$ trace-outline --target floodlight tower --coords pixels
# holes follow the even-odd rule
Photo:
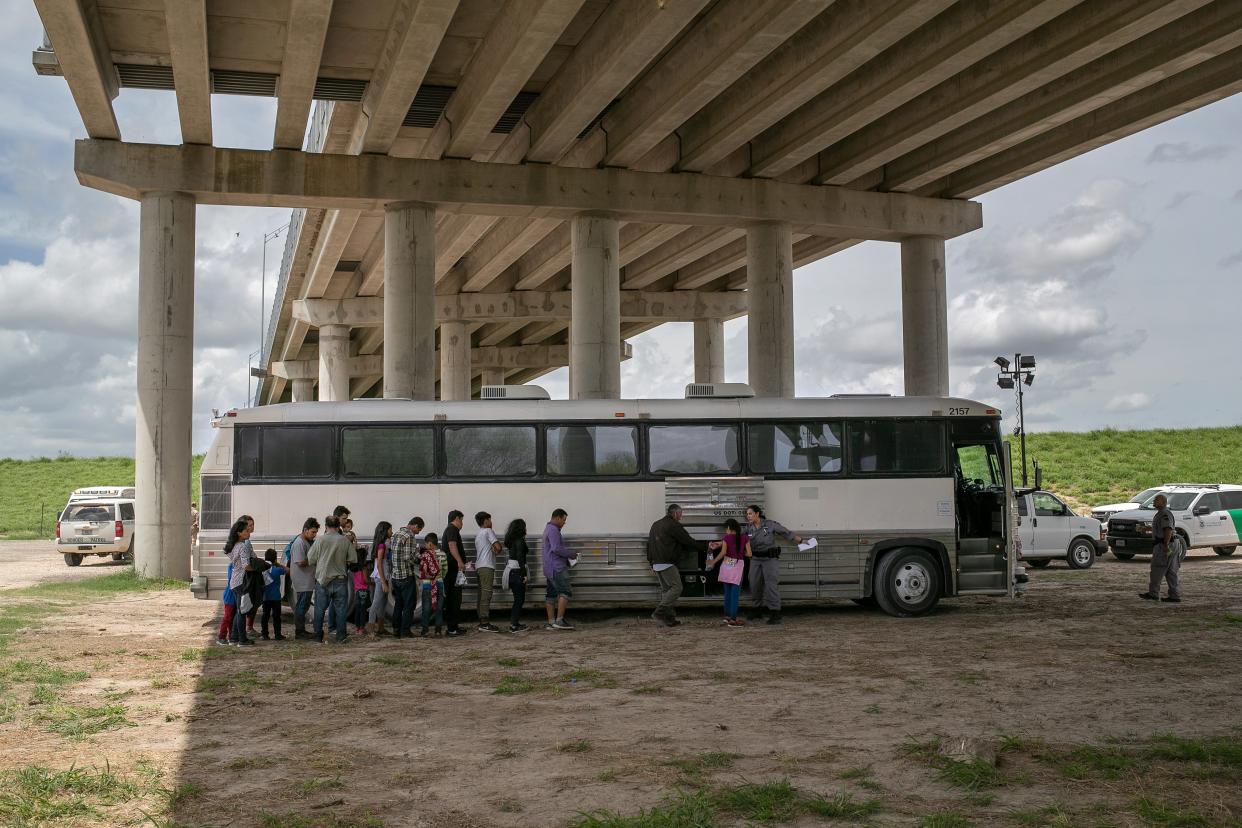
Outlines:
[[[1025,387],[1033,384],[1036,361],[1033,355],[1015,354],[1013,362],[1002,356],[995,358],[994,362],[1000,369],[997,378],[998,388],[1009,390],[1016,389],[1017,394],[1019,423],[1015,433],[1020,436],[1022,473],[1022,484],[1025,488],[1028,484],[1023,400]]]

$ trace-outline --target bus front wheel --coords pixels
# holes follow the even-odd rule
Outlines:
[[[942,578],[939,565],[932,555],[922,549],[912,548],[896,549],[884,557],[877,568],[873,593],[881,609],[894,617],[909,617],[922,615],[931,611],[937,605],[942,589]]]

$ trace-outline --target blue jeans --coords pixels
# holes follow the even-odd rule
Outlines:
[[[426,631],[432,616],[432,584],[423,584],[421,588],[422,594],[422,628]],[[434,614],[435,626],[440,627],[443,623],[443,614],[445,599],[445,589],[443,580],[436,580],[434,587],[439,593]]]
[[[315,592],[314,635],[316,639],[322,640],[324,636],[324,616],[331,604],[332,615],[331,620],[336,628],[336,640],[343,643],[347,635],[346,624],[347,620],[346,611],[348,599],[348,586],[344,578],[337,578],[324,585],[318,585]]]
[[[296,635],[301,635],[305,634],[305,626],[306,616],[310,608],[311,598],[314,593],[313,589],[296,593],[296,599],[294,607],[295,631]]]
[[[229,636],[229,641],[236,642],[247,641],[246,628],[246,624],[247,614],[236,611],[232,620]]]
[[[413,622],[413,617],[416,601],[417,579],[412,578],[392,579],[388,582],[394,599],[393,624],[395,637],[403,637],[409,635]]]
[[[740,584],[732,584],[722,583],[724,599],[724,615],[726,618],[735,619],[738,613],[740,598]]]

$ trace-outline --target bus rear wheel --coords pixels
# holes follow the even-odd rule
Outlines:
[[[910,617],[923,615],[931,611],[938,602],[942,587],[942,578],[938,563],[927,551],[915,548],[904,548],[893,551],[882,559],[876,571],[873,592],[881,609],[894,617]]]
[[[1216,554],[1223,557],[1231,556],[1236,550],[1238,546],[1217,546],[1213,548]]]
[[[74,567],[80,566],[83,560],[83,555],[76,553],[64,553],[64,559],[67,566]]]

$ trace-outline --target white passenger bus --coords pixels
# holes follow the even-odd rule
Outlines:
[[[469,537],[475,512],[489,511],[500,534],[512,518],[524,518],[531,532],[531,586],[541,586],[537,539],[554,508],[567,509],[566,543],[581,554],[572,576],[575,606],[653,605],[658,583],[644,556],[648,529],[673,501],[684,507],[684,522],[695,537],[718,538],[725,518],[743,519],[747,504],[760,504],[771,517],[819,546],[804,552],[790,546],[780,557],[781,596],[791,604],[848,598],[899,615],[924,615],[943,597],[967,595],[1013,596],[1015,589],[1013,495],[997,409],[966,399],[906,397],[835,397],[831,398],[552,401],[516,399],[449,402],[382,400],[280,404],[227,412],[201,467],[201,529],[194,555],[192,590],[201,598],[218,598],[224,589],[226,564],[221,552],[232,519],[246,513],[257,521],[253,547],[283,549],[310,515],[322,520],[338,503],[350,507],[361,543],[380,519],[400,527],[412,515],[424,517],[427,531],[441,532],[450,509],[465,512]],[[680,561],[686,603],[717,602],[721,588],[699,554]],[[531,606],[543,604],[541,588],[526,593]],[[712,386],[690,386],[696,394],[712,394]],[[497,605],[510,599],[498,590]]]

